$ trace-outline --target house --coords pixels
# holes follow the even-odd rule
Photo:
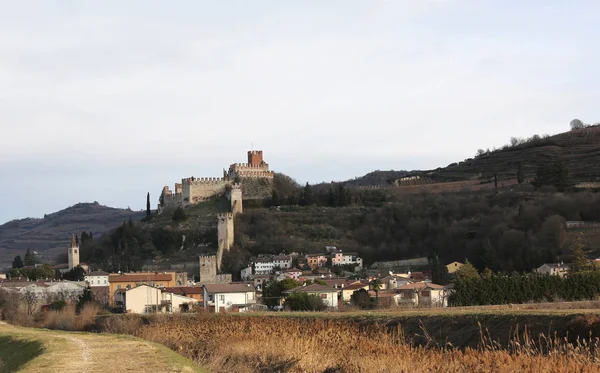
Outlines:
[[[389,308],[396,307],[400,304],[401,298],[401,294],[391,291],[381,291],[380,290],[378,294],[372,290],[368,292],[371,298],[376,300],[378,308]]]
[[[252,274],[252,268],[253,267],[249,266],[245,268],[243,268],[240,272],[240,276],[243,282],[251,278]]]
[[[331,253],[331,259],[332,265],[343,265],[344,257],[342,250],[337,250]]]
[[[322,299],[324,304],[329,308],[336,309],[338,308],[338,291],[335,289],[315,283],[304,286],[297,287],[284,292],[284,294],[288,295],[296,293],[302,293],[313,294],[318,296]]]
[[[354,292],[358,290],[363,289],[367,291],[369,290],[369,283],[363,284],[358,281],[345,287],[341,290],[341,297],[343,302],[349,302],[351,301],[351,297]]]
[[[359,270],[363,268],[363,263],[362,258],[359,257],[357,253],[353,253],[349,252],[350,253],[343,253],[343,258],[342,265],[355,265]]]
[[[274,268],[279,268],[280,270],[284,270],[292,267],[292,257],[288,255],[277,255],[272,258]]]
[[[463,265],[463,263],[458,262],[454,261],[456,262],[449,263],[447,266],[446,264],[447,272],[450,274],[454,273],[460,269]]]
[[[109,294],[111,297],[111,305],[115,305],[115,301],[114,296],[118,290],[127,290],[143,284],[155,287],[173,287],[177,286],[176,281],[176,272],[135,272],[133,273],[110,274],[108,279],[109,285]]]
[[[302,274],[302,271],[297,268],[294,267],[284,271],[284,275],[288,278],[292,278],[293,279],[298,280]]]
[[[381,279],[380,278],[381,286],[381,290],[392,290],[405,285],[411,282],[410,275],[391,274]]]
[[[561,277],[565,277],[567,275],[569,268],[569,264],[559,263],[546,263],[537,268],[536,272],[541,274],[554,275]]]
[[[444,286],[423,281],[420,282],[410,283],[400,287],[396,290],[401,296],[397,304],[412,306],[438,306],[447,307],[447,294],[446,289]]]
[[[327,258],[325,255],[321,254],[307,254],[306,256],[307,264],[313,269],[314,269],[325,266],[327,263]]]
[[[204,292],[202,286],[181,286],[177,287],[165,287],[164,290],[166,292],[185,297],[194,299],[198,301],[199,303],[203,303],[203,296]]]
[[[109,286],[108,281],[108,279],[109,273],[101,271],[94,271],[84,275],[84,280],[88,283],[90,287]]]
[[[117,290],[117,297],[121,296],[118,302],[122,302],[124,309],[127,313],[148,314],[158,312],[180,312],[191,304],[199,302],[196,299],[168,292],[163,289],[143,284],[129,289],[123,289]]]
[[[254,262],[255,270],[255,274],[264,275],[272,273],[273,270],[275,265],[272,259],[273,258],[257,258]]]
[[[7,277],[5,273],[0,273],[0,280],[4,280],[8,278]]]
[[[267,282],[272,279],[274,279],[274,277],[270,275],[254,275],[252,279],[254,287],[258,290],[262,290],[266,282]]]
[[[252,284],[206,284],[203,286],[204,292],[204,307],[211,312],[223,312],[227,311],[238,312],[243,312],[248,310],[250,306],[256,303],[256,290]]]

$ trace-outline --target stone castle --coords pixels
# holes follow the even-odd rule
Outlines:
[[[199,203],[205,201],[213,196],[226,195],[232,202],[232,207],[234,207],[234,201],[238,201],[237,197],[239,196],[240,200],[238,208],[241,209],[241,184],[243,184],[244,179],[254,179],[273,180],[274,176],[274,172],[269,170],[269,166],[263,159],[263,151],[248,151],[248,163],[237,163],[231,164],[228,171],[223,170],[223,177],[190,177],[182,179],[181,183],[176,183],[173,191],[167,186],[163,187],[159,209],[160,210],[171,207],[176,207]]]
[[[182,179],[181,183],[176,183],[174,193],[166,185],[163,189],[158,208],[159,212],[172,208],[182,207],[203,202],[214,196],[226,196],[230,201],[230,212],[218,214],[217,219],[217,235],[218,249],[216,255],[203,255],[199,257],[200,283],[231,283],[231,274],[218,274],[221,270],[223,253],[231,248],[234,242],[234,217],[238,214],[243,212],[242,203],[242,188],[244,184],[254,180],[263,180],[271,183],[274,177],[274,172],[269,170],[269,166],[263,159],[263,151],[248,151],[248,163],[237,163],[230,165],[229,170],[223,172],[223,178],[199,178],[191,177]]]

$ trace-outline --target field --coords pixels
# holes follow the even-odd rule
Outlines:
[[[102,335],[87,333],[72,333],[17,327],[0,323],[0,373],[16,372],[23,373],[57,372],[66,373],[84,372],[95,373],[137,372],[141,371],[151,373],[183,373],[206,372],[195,364],[160,345],[127,336]]]
[[[107,317],[99,322],[100,328],[106,332],[121,333],[126,332],[150,341],[161,343],[215,372],[361,372],[600,372],[600,366],[594,352],[598,346],[599,316],[597,312],[572,310],[551,311],[545,310],[499,310],[484,312],[471,312],[435,313],[419,315],[408,313],[355,313],[232,315],[198,315],[141,317],[133,315]]]

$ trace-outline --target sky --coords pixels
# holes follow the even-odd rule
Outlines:
[[[39,217],[83,201],[143,210],[148,191],[155,206],[163,186],[179,182],[181,178],[219,176],[231,163],[245,162],[247,149],[262,149],[271,169],[290,175],[301,183],[351,179],[374,170],[431,169],[472,157],[478,149],[504,146],[510,138],[564,132],[574,117],[589,123],[600,121],[597,109],[600,99],[599,0],[433,0],[175,1],[0,0],[0,223],[16,218]]]

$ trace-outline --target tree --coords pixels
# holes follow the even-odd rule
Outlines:
[[[303,190],[302,197],[300,201],[302,206],[309,206],[314,204],[314,196],[310,184],[307,182]]]
[[[327,308],[320,296],[315,294],[309,294],[301,292],[291,294],[286,298],[285,303],[286,307],[293,311],[321,311]]]
[[[23,294],[23,299],[25,303],[26,309],[26,311],[28,315],[32,315],[35,310],[37,305],[38,297],[36,293],[31,287],[27,287],[24,293]]]
[[[374,307],[374,303],[369,295],[367,290],[363,289],[359,289],[359,290],[354,291],[352,295],[351,296],[351,304],[362,309],[370,309]]]
[[[14,259],[12,263],[12,268],[18,269],[24,267],[24,264],[20,256],[21,255],[17,255]]]
[[[563,188],[569,185],[569,170],[567,164],[561,160],[543,162],[537,167],[536,176],[532,184],[537,187],[548,185],[554,186],[558,188]]]
[[[32,266],[36,263],[35,262],[34,254],[31,253],[29,249],[27,249],[25,256],[24,265],[27,266]]]
[[[173,213],[172,217],[172,221],[173,220],[177,222],[185,221],[187,217],[187,216],[185,212],[182,207],[177,207]]]
[[[524,181],[524,169],[523,162],[519,162],[517,172],[517,180],[519,184],[522,184]]]
[[[479,278],[479,274],[476,268],[467,260],[466,260],[465,264],[460,267],[456,273],[456,278],[465,281],[471,280]]]
[[[280,304],[280,301],[283,295],[283,292],[300,286],[302,285],[294,279],[288,278],[290,279],[285,279],[279,282],[272,280],[270,280],[264,284],[263,290],[263,294],[262,298],[265,305],[272,307]]]
[[[571,120],[570,124],[570,128],[573,130],[581,129],[586,127],[586,125],[580,120],[576,118],[576,119]]]
[[[77,312],[79,312],[83,309],[84,305],[88,303],[92,303],[94,300],[92,291],[90,287],[91,286],[87,286],[79,297],[77,301],[77,305],[76,308]]]
[[[587,253],[584,247],[582,240],[582,233],[580,233],[576,241],[572,244],[571,248],[571,252],[573,256],[573,263],[570,268],[569,267],[570,272],[580,272],[590,268],[591,267],[590,262],[587,256]]]
[[[78,266],[73,268],[69,271],[63,274],[63,279],[70,281],[82,281],[84,280],[85,270],[80,266]]]
[[[378,299],[379,291],[381,290],[382,286],[382,284],[380,280],[378,279],[376,279],[371,282],[371,286],[373,290],[374,292],[375,290],[377,301]]]
[[[146,217],[150,217],[151,215],[150,195],[150,194],[148,191],[147,195],[146,212]]]

